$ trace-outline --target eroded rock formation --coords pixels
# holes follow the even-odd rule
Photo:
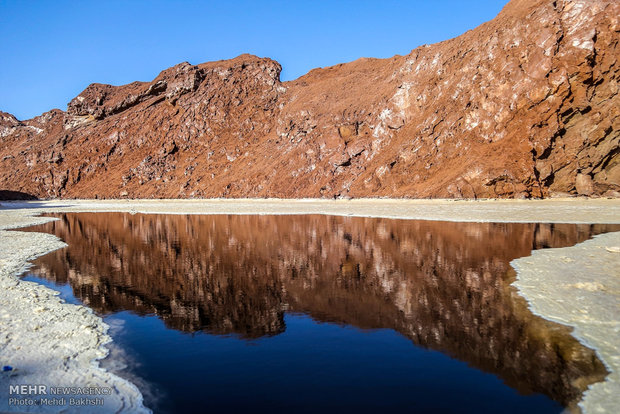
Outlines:
[[[231,60],[193,65],[185,62],[166,70],[150,82],[136,82],[122,86],[92,84],[68,104],[67,111],[53,110],[23,123],[7,113],[0,113],[0,188],[43,197],[85,198],[292,197],[436,197],[459,198],[498,197],[545,197],[557,195],[620,196],[620,100],[618,96],[618,52],[620,3],[613,0],[513,0],[491,21],[452,40],[417,48],[407,55],[383,59],[366,59],[314,70],[294,81],[279,82],[280,64],[269,59],[243,55]]]

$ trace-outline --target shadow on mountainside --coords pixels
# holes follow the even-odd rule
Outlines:
[[[18,191],[6,190],[0,190],[0,199],[3,203],[0,204],[0,209],[7,209],[11,210],[18,209],[52,208],[59,207],[69,207],[69,205],[52,205],[43,203],[44,199],[40,199],[36,196],[28,193]]]
[[[0,190],[0,201],[15,201],[34,200],[38,200],[38,197],[34,196],[34,195],[18,191],[4,190]]]

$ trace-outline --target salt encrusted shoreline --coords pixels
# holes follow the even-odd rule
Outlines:
[[[517,271],[517,280],[513,283],[527,300],[533,313],[558,323],[574,327],[572,334],[586,346],[595,349],[610,373],[604,381],[591,385],[579,405],[585,413],[616,413],[620,411],[620,231],[600,235],[571,247],[539,250],[534,251],[531,256],[514,260],[510,263]]]
[[[601,224],[620,223],[620,199],[609,199],[566,198],[562,199],[528,200],[479,200],[475,201],[461,200],[426,199],[354,199],[350,200],[302,199],[195,199],[173,200],[169,199],[119,200],[62,200],[19,202],[0,202],[6,209],[37,208],[39,213],[52,212],[123,212],[159,214],[320,214],[342,216],[374,217],[469,222],[497,222],[564,223],[587,224],[595,222]]]
[[[109,353],[105,345],[112,340],[107,334],[108,326],[88,308],[66,303],[57,296],[57,292],[36,283],[21,280],[17,277],[29,267],[28,261],[67,245],[51,234],[11,231],[6,228],[23,227],[46,222],[51,218],[31,217],[39,211],[29,210],[15,210],[11,212],[1,209],[0,214],[0,338],[0,364],[12,366],[14,371],[0,372],[0,412],[41,412],[146,413],[150,412],[143,404],[142,394],[133,384],[99,367],[99,361]],[[18,384],[41,385],[48,387],[97,387],[110,395],[92,395],[10,394],[9,386]],[[83,398],[102,398],[103,405],[87,406],[70,405],[70,398]],[[56,397],[65,397],[65,405],[25,405],[27,400],[52,399]],[[10,398],[15,398],[24,402],[9,404]]]
[[[446,200],[389,200],[385,199],[337,200],[219,200],[64,200],[25,202],[2,202],[0,209],[0,302],[4,304],[0,312],[0,364],[14,365],[18,370],[14,374],[0,373],[0,410],[16,409],[8,406],[8,383],[97,386],[111,387],[114,391],[100,412],[145,412],[140,391],[131,383],[100,368],[97,360],[107,356],[106,344],[110,339],[103,321],[86,308],[63,303],[52,290],[37,284],[20,280],[17,276],[27,269],[28,261],[66,245],[54,236],[40,233],[9,231],[5,229],[29,226],[52,220],[35,215],[50,212],[116,212],[174,214],[313,214],[479,222],[505,222],[620,223],[620,200],[584,199],[456,201]],[[613,412],[620,407],[620,402],[611,397],[617,394],[620,359],[617,318],[620,287],[615,285],[620,277],[614,270],[620,268],[614,246],[620,246],[620,233],[609,233],[570,248],[535,251],[533,255],[512,262],[519,273],[515,284],[529,301],[533,311],[543,317],[576,327],[574,335],[597,351],[611,372],[606,381],[592,386],[581,405],[586,412]],[[597,309],[585,316],[579,309],[596,309],[601,294],[612,304],[607,313],[599,314]],[[564,275],[573,271],[572,289],[556,289]],[[559,318],[554,303],[563,306],[564,318]],[[563,267],[558,265],[558,258],[567,257]],[[540,295],[541,289],[551,291],[552,296]],[[58,407],[47,407],[49,411],[60,411]],[[39,405],[30,411],[44,411]],[[19,407],[19,411],[27,412],[29,407]],[[549,284],[550,277],[560,278]],[[597,320],[599,316],[609,318]]]

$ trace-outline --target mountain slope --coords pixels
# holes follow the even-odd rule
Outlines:
[[[620,101],[618,97],[618,52],[620,4],[612,0],[568,1],[512,0],[496,18],[456,38],[387,59],[366,59],[314,70],[294,81],[279,82],[280,64],[246,54],[231,60],[194,65],[183,63],[166,70],[151,82],[137,82],[122,86],[92,84],[68,104],[67,111],[53,110],[25,122],[0,112],[0,190],[18,191],[42,197],[86,198],[159,197],[430,197],[465,198],[488,197],[543,197],[566,194],[620,196]]]

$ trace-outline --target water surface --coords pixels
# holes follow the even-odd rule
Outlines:
[[[618,225],[460,223],[324,216],[132,215],[128,213],[73,213],[56,215],[61,220],[30,228],[56,234],[70,246],[38,259],[30,278],[60,289],[68,300],[80,302],[94,309],[113,327],[111,333],[129,366],[123,371],[143,389],[147,405],[159,412],[190,411],[198,407],[215,412],[249,410],[256,412],[290,411],[401,412],[561,412],[564,407],[574,405],[588,384],[603,379],[607,373],[593,351],[579,344],[565,327],[532,315],[524,301],[509,284],[515,279],[509,261],[530,254],[532,249],[569,246],[602,232],[620,230]]]

